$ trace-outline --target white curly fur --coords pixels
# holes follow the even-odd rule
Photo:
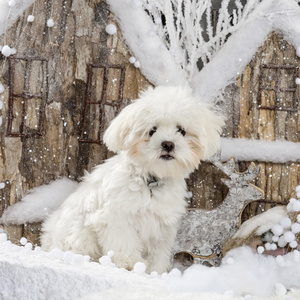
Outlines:
[[[118,154],[95,168],[92,173],[86,175],[76,191],[68,197],[61,207],[50,216],[43,225],[41,241],[44,249],[49,250],[59,248],[66,251],[71,250],[77,253],[87,254],[96,259],[104,255],[111,249],[115,252],[114,261],[117,266],[132,269],[136,262],[145,262],[148,272],[155,271],[161,273],[167,271],[171,264],[172,248],[181,217],[185,211],[186,184],[184,178],[198,166],[199,162],[212,156],[220,148],[220,131],[224,123],[223,119],[193,98],[188,88],[161,86],[144,92],[138,100],[124,108],[121,112],[111,123],[104,136],[104,141],[108,148]]]

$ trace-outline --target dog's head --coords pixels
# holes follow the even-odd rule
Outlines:
[[[171,177],[186,176],[199,165],[200,160],[206,160],[216,153],[220,146],[220,138],[221,128],[224,124],[223,118],[208,109],[206,105],[198,102],[191,96],[191,92],[188,88],[160,86],[154,89],[149,89],[141,95],[140,99],[124,108],[121,112],[111,123],[104,135],[104,141],[108,148],[114,152],[125,151],[130,159],[151,174],[160,177]]]

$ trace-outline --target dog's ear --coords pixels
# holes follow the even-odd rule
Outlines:
[[[110,150],[116,153],[120,151],[129,147],[129,144],[132,140],[133,132],[135,125],[136,119],[139,114],[136,108],[137,103],[135,102],[125,107],[119,114],[115,119],[114,118],[105,132],[103,138],[104,142],[108,148]]]
[[[202,160],[206,160],[212,157],[220,149],[221,145],[221,140],[220,135],[222,131],[222,128],[225,124],[225,118],[214,111],[203,105],[198,112],[198,120],[198,124],[200,131],[199,138],[200,142],[203,147]]]

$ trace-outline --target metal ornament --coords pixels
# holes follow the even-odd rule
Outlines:
[[[222,248],[225,241],[236,233],[239,227],[241,213],[246,205],[251,202],[262,198],[264,194],[262,190],[250,183],[259,174],[259,168],[252,162],[246,172],[240,173],[235,170],[235,157],[231,158],[224,164],[221,162],[219,157],[214,157],[211,162],[225,173],[230,179],[222,179],[222,182],[228,186],[229,191],[226,197],[220,206],[213,210],[209,211],[198,209],[189,209],[184,216],[178,232],[176,243],[174,249],[176,253],[184,252],[190,254],[194,258],[194,262],[216,266],[220,265],[222,257]]]

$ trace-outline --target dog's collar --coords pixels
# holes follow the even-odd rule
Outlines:
[[[150,190],[154,187],[156,187],[160,184],[159,183],[158,179],[154,176],[149,174],[149,176],[147,182],[147,186],[148,186]]]
[[[149,189],[151,197],[153,196],[153,192],[152,189],[157,187],[162,184],[162,182],[158,180],[155,176],[149,174],[147,181],[147,185]]]

